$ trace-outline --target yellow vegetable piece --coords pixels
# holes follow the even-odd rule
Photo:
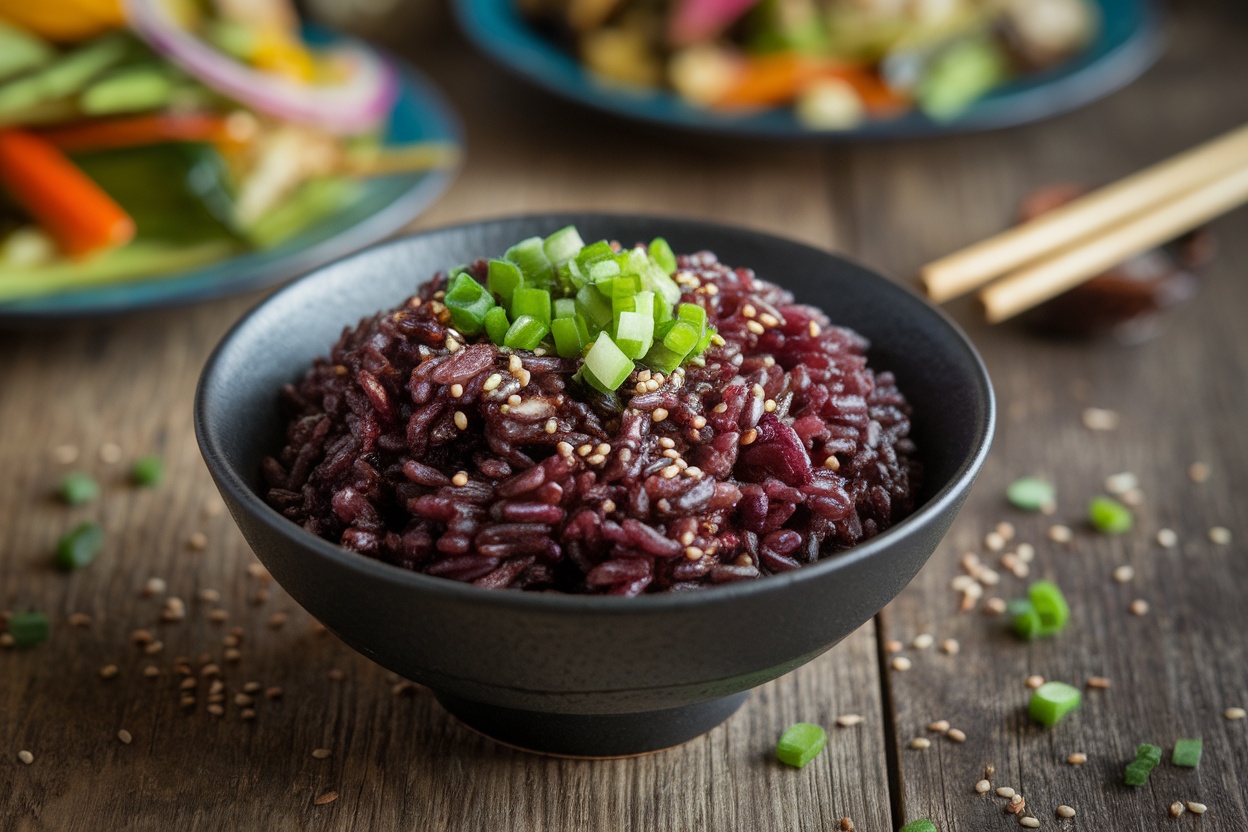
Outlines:
[[[121,0],[0,0],[0,20],[37,36],[59,43],[69,43],[83,41],[109,31],[121,28],[126,24]]]

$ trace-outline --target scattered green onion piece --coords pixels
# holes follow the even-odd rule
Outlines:
[[[1076,688],[1063,682],[1048,682],[1033,691],[1029,705],[1029,714],[1032,719],[1048,727],[1052,727],[1067,714],[1078,707],[1081,701],[1081,692]]]
[[[541,320],[528,315],[519,315],[511,325],[504,336],[504,345],[509,348],[531,350],[537,347],[549,332],[549,326]]]
[[[1056,491],[1052,484],[1044,480],[1034,477],[1023,477],[1011,483],[1007,488],[1006,496],[1010,503],[1021,510],[1033,512],[1040,512],[1052,509],[1056,504]]]
[[[580,358],[585,343],[581,336],[581,327],[578,327],[577,320],[571,317],[558,317],[551,323],[551,331],[558,355],[565,358]]]
[[[899,832],[939,832],[934,823],[929,819],[924,818],[912,821],[904,825]]]
[[[509,248],[504,255],[505,259],[515,264],[520,268],[526,285],[544,286],[550,283],[553,277],[553,270],[550,262],[545,253],[543,240],[539,237],[531,237],[516,244]]]
[[[62,479],[59,489],[59,494],[65,503],[76,506],[91,502],[99,496],[100,488],[96,480],[88,474],[81,472],[75,472],[67,475]]]
[[[488,313],[495,305],[493,298],[489,292],[467,273],[459,273],[450,283],[444,297],[444,302],[457,329],[465,335],[477,335],[483,331],[485,318]]]
[[[654,323],[652,318],[637,312],[626,312],[620,313],[615,340],[621,351],[631,359],[639,359],[645,355],[652,346],[653,340]]]
[[[553,301],[554,318],[573,318],[576,314],[576,303],[574,298],[558,298]]]
[[[604,332],[599,334],[595,342],[584,357],[584,379],[593,387],[603,393],[614,393],[633,371],[634,363],[614,342],[608,334]]]
[[[559,266],[574,259],[584,247],[584,243],[575,226],[568,226],[553,233],[546,238],[543,245],[546,258],[551,265]]]
[[[601,240],[583,247],[576,256],[575,261],[582,271],[587,272],[589,267],[597,262],[610,260],[615,256],[615,252],[607,241]]]
[[[50,626],[46,615],[41,612],[12,613],[8,619],[7,628],[14,641],[14,645],[19,648],[29,648],[47,640],[49,636]]]
[[[1033,640],[1043,635],[1043,626],[1040,615],[1029,599],[1017,599],[1007,604],[1007,612],[1011,619],[1014,632],[1020,637],[1027,640]]]
[[[1029,588],[1029,599],[1040,620],[1043,635],[1053,635],[1063,630],[1069,619],[1069,606],[1061,590],[1054,582],[1041,580],[1033,583]]]
[[[814,758],[825,747],[827,736],[825,730],[819,725],[799,722],[788,728],[782,735],[777,744],[777,757],[782,763],[801,769]]]
[[[1171,762],[1177,766],[1195,768],[1199,766],[1203,748],[1203,742],[1201,738],[1185,738],[1176,741]]]
[[[702,333],[686,322],[682,321],[677,321],[664,337],[663,342],[664,346],[676,353],[681,354],[682,358],[690,352],[701,338]]]
[[[1162,756],[1162,750],[1159,746],[1149,743],[1142,743],[1137,747],[1136,756],[1136,760],[1144,760],[1150,763],[1151,766],[1155,766],[1160,763]]]
[[[682,296],[682,291],[673,279],[667,275],[661,267],[654,265],[643,273],[643,282],[644,288],[653,291],[662,297],[669,308],[677,304]]]
[[[95,558],[103,543],[103,530],[94,522],[83,522],[61,537],[56,546],[55,561],[58,566],[66,570],[73,570],[88,566]]]
[[[1119,534],[1131,530],[1133,523],[1133,516],[1130,509],[1116,500],[1103,496],[1097,496],[1090,501],[1088,509],[1088,515],[1092,524],[1098,531],[1108,534]]]
[[[648,251],[651,258],[670,276],[677,270],[677,264],[676,257],[671,247],[663,237],[657,237],[649,244]]]
[[[519,266],[507,260],[491,260],[488,265],[487,284],[490,292],[499,296],[505,305],[510,305],[516,289],[523,285],[523,276]]]
[[[1124,781],[1126,785],[1133,786],[1142,786],[1146,784],[1153,767],[1148,761],[1137,759],[1127,765],[1124,774]]]
[[[676,310],[676,319],[688,323],[692,326],[700,333],[704,332],[707,324],[707,314],[705,309],[697,304],[687,303],[680,303]]]
[[[548,290],[526,287],[520,287],[514,294],[510,309],[511,315],[518,320],[522,317],[527,316],[535,318],[541,321],[548,327],[552,319],[551,310],[551,296]]]
[[[150,455],[139,458],[133,465],[131,473],[133,481],[138,485],[148,487],[155,487],[163,480],[164,468],[161,457],[154,455]]]
[[[587,285],[577,292],[576,299],[578,310],[585,320],[591,331],[599,331],[609,326],[612,322],[612,301],[606,297],[595,287]]]
[[[487,334],[491,341],[499,346],[503,346],[507,332],[510,327],[510,323],[505,309],[500,306],[495,306],[487,313],[484,323]]]

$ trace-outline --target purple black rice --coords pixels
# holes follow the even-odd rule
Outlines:
[[[264,463],[268,503],[311,532],[367,556],[413,570],[488,587],[622,595],[691,590],[795,569],[872,537],[912,511],[915,475],[908,406],[889,372],[874,373],[866,364],[866,340],[745,269],[732,269],[703,252],[678,258],[682,301],[701,304],[724,341],[705,352],[705,366],[687,365],[666,378],[637,370],[614,396],[603,396],[572,378],[578,361],[497,347],[484,338],[467,340],[453,329],[441,297],[444,275],[426,283],[403,305],[346,329],[328,358],[317,359],[302,381],[282,391],[289,413],[286,448]],[[484,283],[484,260],[469,271]]]

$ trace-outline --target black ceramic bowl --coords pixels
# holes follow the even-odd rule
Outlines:
[[[943,314],[911,292],[829,253],[770,235],[703,222],[629,216],[569,214],[504,219],[421,233],[378,246],[315,271],[264,300],[229,333],[206,364],[197,393],[195,423],[202,454],[236,522],[258,556],[290,595],[350,646],[394,672],[430,687],[444,706],[467,725],[505,743],[547,753],[586,756],[628,755],[668,747],[693,738],[731,716],[752,689],[817,657],[872,617],[912,579],[949,528],[987,454],[994,425],[994,401],[984,366],[964,335]],[[300,378],[315,357],[327,353],[344,326],[400,303],[435,272],[482,256],[497,255],[516,240],[550,231],[575,223],[586,239],[610,238],[629,243],[664,235],[678,253],[709,249],[730,265],[749,267],[871,339],[870,361],[875,368],[892,370],[913,407],[913,435],[925,471],[918,509],[908,519],[858,547],[790,573],[691,593],[620,598],[489,590],[380,563],[310,535],[262,500],[261,459],[281,448],[284,433],[278,398],[280,386]]]

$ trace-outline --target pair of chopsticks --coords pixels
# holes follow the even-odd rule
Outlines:
[[[1202,145],[1072,201],[1016,227],[923,267],[921,281],[930,299],[940,303],[984,286],[978,295],[989,323],[1002,322],[1095,276],[1136,255],[1167,242],[1248,201],[1248,124]]]

